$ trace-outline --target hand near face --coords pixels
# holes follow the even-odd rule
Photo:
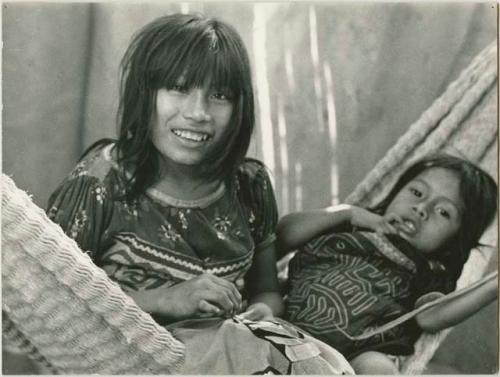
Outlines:
[[[352,206],[351,209],[351,225],[372,230],[380,234],[393,234],[400,235],[400,231],[408,231],[408,227],[404,222],[401,217],[393,213],[388,213],[383,216],[374,213],[360,207]]]
[[[364,228],[381,233],[387,232],[395,232],[396,230],[384,217],[380,215],[363,208],[355,206],[350,206],[350,213],[351,225],[357,227]]]
[[[390,234],[401,235],[401,232],[411,232],[411,229],[405,223],[402,218],[398,215],[393,213],[388,213],[383,216],[375,230],[378,234]]]

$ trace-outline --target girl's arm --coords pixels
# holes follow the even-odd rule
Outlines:
[[[498,293],[497,278],[492,278],[483,284],[464,294],[422,312],[416,316],[417,325],[427,332],[436,332],[455,325],[468,318],[493,301],[498,297]]]
[[[289,251],[298,248],[314,238],[328,232],[333,230],[340,225],[347,224],[375,230],[379,228],[383,219],[381,216],[359,207],[345,204],[338,205],[316,210],[288,214],[281,219],[277,227],[278,247],[281,252]]]
[[[265,319],[266,317],[281,316],[284,311],[284,305],[280,290],[277,276],[276,257],[275,244],[272,243],[267,246],[256,251],[253,263],[246,276],[246,282],[250,293],[249,306],[246,312],[241,315],[245,318],[253,320]]]

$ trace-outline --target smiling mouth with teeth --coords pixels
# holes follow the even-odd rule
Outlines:
[[[206,141],[211,137],[207,134],[198,132],[196,132],[185,130],[181,130],[175,129],[171,131],[177,136],[184,139],[191,141],[200,142]]]
[[[415,226],[411,221],[405,220],[404,223],[412,232],[415,232],[416,230]]]
[[[405,227],[400,229],[403,231],[403,232],[409,235],[415,235],[417,232],[417,228],[415,224],[412,220],[404,219],[403,218],[403,223]]]

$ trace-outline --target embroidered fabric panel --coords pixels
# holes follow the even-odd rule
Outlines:
[[[244,283],[243,277],[252,264],[253,250],[251,250],[245,255],[234,260],[223,262],[212,262],[208,260],[202,260],[185,255],[174,250],[168,250],[140,239],[134,233],[122,233],[115,236],[115,244],[107,250],[99,260],[99,264],[108,274],[114,280],[130,289],[136,290],[156,288],[165,284],[170,285],[193,278],[203,273],[208,272],[234,282],[239,289],[243,289]]]
[[[378,252],[371,239],[358,232],[334,234],[317,238],[299,251],[290,264],[290,290],[287,303],[287,319],[336,348],[345,355],[349,355],[356,350],[396,342],[402,353],[408,353],[412,346],[413,334],[405,334],[406,324],[366,340],[353,341],[349,338],[393,319],[411,309],[411,300],[410,283],[413,274],[403,266],[395,264],[393,260]],[[398,250],[392,250],[394,255],[402,255]]]

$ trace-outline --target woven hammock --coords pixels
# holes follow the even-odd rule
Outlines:
[[[39,363],[50,373],[79,374],[174,374],[183,361],[184,347],[140,308],[99,268],[80,250],[75,241],[68,237],[59,226],[49,220],[44,211],[36,206],[25,192],[17,188],[12,180],[4,175],[2,181],[2,321],[4,348],[22,351]]]
[[[480,166],[498,181],[498,168],[497,163],[498,149],[497,102],[497,47],[495,42],[482,51],[461,74],[418,120],[410,126],[408,130],[386,154],[347,198],[345,202],[368,206],[375,203],[385,195],[400,174],[416,160],[429,153],[443,151],[464,157]],[[492,246],[473,249],[469,258],[457,283],[457,289],[464,287],[479,279],[483,276],[489,260],[497,246],[497,220],[483,235],[482,244]],[[401,374],[421,374],[450,329],[435,334],[423,334],[415,346],[415,353],[410,357],[402,358]]]
[[[101,374],[175,374],[183,360],[184,348],[167,330],[156,324],[149,314],[145,313],[80,250],[74,241],[65,235],[60,227],[50,221],[43,211],[34,204],[25,192],[17,188],[10,177],[2,175],[2,305],[3,345],[5,349],[18,349],[43,365],[52,373]],[[475,58],[473,62],[434,104],[409,129],[406,133],[356,188],[346,201],[364,205],[370,204],[390,186],[402,170],[415,159],[427,153],[450,148],[477,163],[496,178],[497,169],[496,44],[492,44]],[[431,335],[425,334],[417,341],[415,354],[404,360],[401,372],[407,374],[420,374],[447,332]],[[481,277],[489,259],[483,249],[474,249],[457,286],[462,287]],[[496,245],[496,234],[493,229],[486,233],[482,243]]]

